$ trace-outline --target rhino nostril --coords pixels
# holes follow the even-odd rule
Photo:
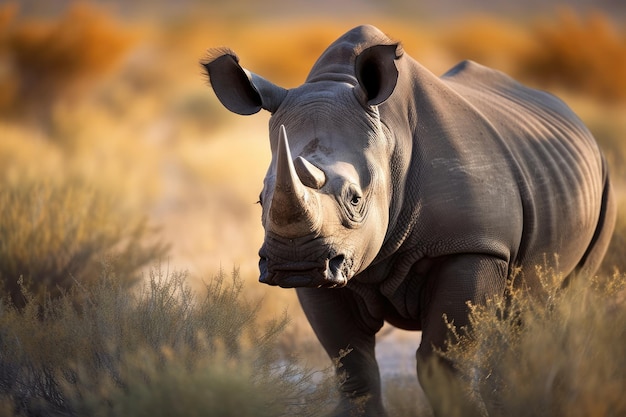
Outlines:
[[[332,274],[335,275],[339,272],[340,272],[343,265],[345,259],[344,255],[338,255],[329,260],[329,268]]]
[[[347,284],[347,277],[342,271],[344,264],[345,259],[344,255],[339,255],[327,260],[326,278],[327,282],[325,286],[328,288],[342,287]]]

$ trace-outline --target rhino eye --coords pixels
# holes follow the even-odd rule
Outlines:
[[[360,187],[354,183],[347,183],[344,187],[339,203],[343,209],[344,215],[342,221],[343,225],[348,228],[355,228],[360,226],[365,216],[365,212],[367,208],[364,199],[363,193]]]
[[[355,186],[357,185],[351,184],[349,188],[350,204],[355,207],[356,207],[361,203],[362,197],[360,190]]]

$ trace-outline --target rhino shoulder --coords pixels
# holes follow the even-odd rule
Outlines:
[[[451,82],[456,82],[462,84],[479,84],[485,86],[498,86],[502,87],[506,86],[510,87],[523,88],[521,84],[506,74],[500,71],[477,63],[471,60],[464,60],[459,63],[446,72],[441,78],[446,81]]]
[[[441,76],[442,81],[473,104],[478,105],[482,101],[489,102],[491,107],[507,106],[516,105],[521,105],[526,113],[537,115],[541,115],[541,119],[545,118],[546,112],[557,114],[560,119],[565,119],[581,127],[582,123],[569,107],[560,99],[549,92],[525,86],[510,76],[498,70],[490,68],[466,59],[455,66]]]

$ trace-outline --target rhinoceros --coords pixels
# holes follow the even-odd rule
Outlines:
[[[303,85],[285,89],[243,68],[233,50],[213,48],[202,63],[216,96],[229,111],[248,116],[263,109],[270,112],[269,137],[272,155],[260,199],[265,237],[259,253],[260,283],[295,289],[305,314],[327,354],[335,359],[344,348],[351,351],[339,360],[347,380],[339,387],[343,395],[334,415],[350,415],[353,400],[360,397],[365,416],[386,416],[381,397],[380,375],[375,356],[375,336],[385,322],[402,329],[422,330],[417,373],[424,386],[424,361],[434,355],[434,348],[444,348],[448,332],[444,315],[457,326],[468,325],[468,302],[478,304],[504,293],[509,279],[518,270],[526,287],[540,288],[535,265],[545,265],[566,276],[594,274],[605,253],[614,228],[615,210],[605,159],[589,131],[567,105],[549,93],[525,87],[505,74],[470,61],[463,61],[438,78],[403,51],[402,46],[371,25],[352,29],[329,46],[313,66]]]

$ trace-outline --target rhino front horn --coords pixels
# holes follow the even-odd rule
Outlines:
[[[279,136],[276,159],[276,173],[275,186],[269,211],[269,231],[286,238],[295,238],[305,236],[316,231],[320,224],[320,211],[318,197],[312,190],[307,189],[298,176],[292,158],[285,128],[281,124]]]

